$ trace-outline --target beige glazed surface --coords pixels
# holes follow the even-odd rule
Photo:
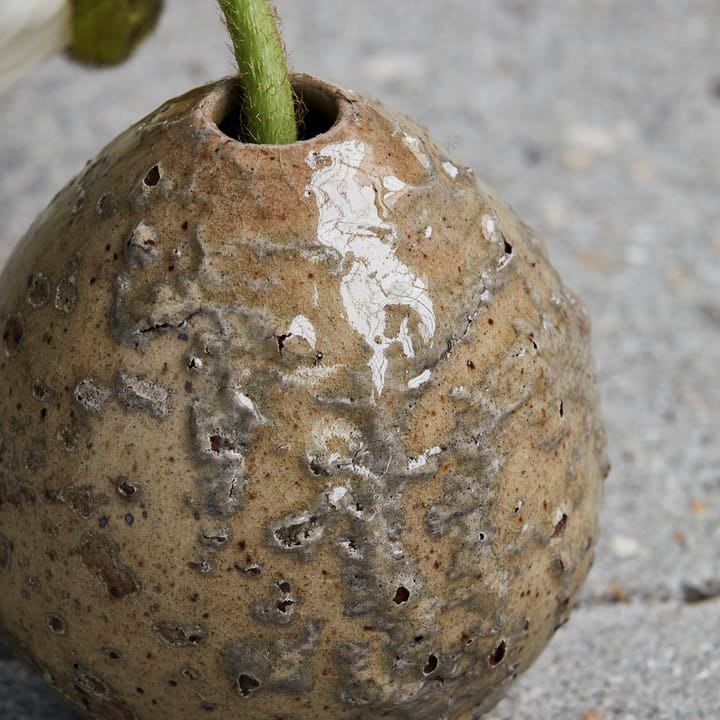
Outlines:
[[[299,75],[294,81],[311,110],[306,140],[287,146],[246,145],[225,134],[236,97],[233,82],[224,80],[171,101],[115,140],[55,198],[18,247],[0,281],[0,628],[17,652],[92,715],[113,720],[210,717],[254,720],[471,719],[495,704],[514,677],[529,666],[567,615],[592,562],[601,485],[607,471],[585,311],[550,266],[542,242],[419,127],[366,98]]]

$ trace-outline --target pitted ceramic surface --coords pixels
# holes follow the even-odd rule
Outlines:
[[[474,718],[497,701],[513,678],[528,667],[566,617],[591,563],[605,460],[585,311],[550,266],[541,242],[471,174],[411,122],[375,102],[303,76],[296,83],[323,93],[337,105],[337,119],[330,131],[289,146],[253,146],[234,141],[218,128],[234,93],[228,80],[173,100],[123,134],[58,195],[15,252],[0,284],[2,339],[0,403],[0,611],[5,637],[73,701],[106,718],[217,717],[258,719]]]

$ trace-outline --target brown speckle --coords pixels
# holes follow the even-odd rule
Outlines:
[[[9,570],[11,562],[13,545],[11,541],[4,535],[0,532],[0,572],[6,572]]]
[[[20,351],[25,335],[25,327],[21,314],[17,313],[8,317],[4,322],[2,338],[5,350],[5,354],[9,357],[16,355]]]
[[[110,597],[114,599],[121,599],[137,594],[140,589],[139,584],[129,569],[119,562],[115,548],[107,537],[92,533],[87,535],[82,543],[75,551],[80,557],[84,565],[100,579],[106,588]]]
[[[97,493],[92,485],[85,484],[83,485],[70,485],[66,486],[59,491],[57,495],[57,499],[65,504],[82,518],[87,519],[93,515],[98,507],[100,507],[108,502],[107,496],[101,493]]]

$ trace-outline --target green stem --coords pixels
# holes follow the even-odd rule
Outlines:
[[[163,9],[164,0],[146,0],[142,3],[135,0],[71,0],[70,5],[72,13],[72,41],[69,49],[75,59],[86,63],[102,65],[116,65],[126,60],[140,43],[154,28]]]
[[[284,50],[273,12],[267,0],[219,0],[233,44],[244,95],[244,128],[249,139],[255,143],[282,144],[295,142],[297,138],[294,97],[290,83]]]

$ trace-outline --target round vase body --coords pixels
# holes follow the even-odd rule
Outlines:
[[[494,705],[515,676],[529,666],[563,622],[590,567],[606,461],[585,311],[550,266],[542,242],[480,183],[411,121],[366,98],[303,75],[293,81],[308,109],[306,139],[284,147],[245,144],[229,136],[239,100],[235,81],[226,79],[171,101],[114,140],[56,197],[17,247],[0,281],[0,631],[19,655],[95,717],[126,720],[226,718],[253,720],[472,719]]]

